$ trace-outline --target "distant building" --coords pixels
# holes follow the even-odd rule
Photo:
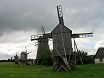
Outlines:
[[[19,56],[18,58],[17,53],[14,57],[14,61],[16,65],[17,64],[19,63]]]
[[[95,63],[104,63],[104,47],[100,47],[97,51],[96,55],[95,53],[95,59],[94,57]]]
[[[22,64],[23,63],[27,64],[28,60],[27,55],[32,52],[28,52],[27,54],[27,49],[26,51],[22,51],[21,54],[20,60]]]
[[[21,58],[19,58],[23,61],[26,61],[27,59],[27,53],[25,52],[21,52]]]

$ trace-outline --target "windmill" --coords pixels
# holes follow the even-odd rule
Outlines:
[[[15,64],[18,64],[19,62],[19,58],[17,54],[17,52],[15,56],[14,55],[14,60]]]
[[[27,60],[27,55],[33,51],[27,53],[26,46],[25,47],[25,51],[22,51],[21,54],[20,60],[21,62],[26,64],[28,59]]]
[[[74,38],[79,38],[92,37],[92,34],[94,33],[86,33],[72,34],[72,30],[71,30],[64,25],[63,14],[62,10],[62,6],[60,5],[58,6],[57,7],[57,11],[58,15],[59,23],[53,30],[51,33],[47,33],[43,34],[43,37],[41,39],[43,40],[48,38],[52,38],[53,40],[53,58],[54,56],[53,61],[54,59],[53,64],[53,70],[56,71],[68,71],[74,68],[75,66],[75,58],[72,46],[72,42],[71,39]],[[31,36],[31,40],[38,40],[33,36]],[[39,41],[39,38],[38,39]]]
[[[45,55],[44,55],[47,51],[49,55],[50,53],[48,52],[50,52],[48,44],[48,38],[46,33],[45,35],[45,31],[43,25],[41,28],[42,34],[40,35],[32,35],[31,37],[31,41],[37,40],[38,42],[37,56],[36,57],[37,64],[41,64],[43,62],[39,60],[42,60]]]
[[[91,37],[92,35],[92,33],[86,33],[72,34],[72,30],[71,30],[64,25],[63,14],[62,10],[62,6],[60,4],[58,7],[57,5],[57,9],[58,15],[59,23],[51,33],[52,33],[53,43],[53,54],[54,58],[53,69],[55,71],[61,71],[65,70],[66,71],[70,70],[75,67],[75,60],[73,51],[71,38],[79,38],[83,37],[81,38],[87,37]]]

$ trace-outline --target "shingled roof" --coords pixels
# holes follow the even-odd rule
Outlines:
[[[95,55],[95,59],[102,58],[104,58],[104,47],[100,47],[97,51],[97,53]]]

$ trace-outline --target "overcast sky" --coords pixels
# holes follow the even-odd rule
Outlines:
[[[29,54],[29,58],[35,58],[36,56],[36,54],[37,46],[33,46],[36,44],[35,41],[30,41],[30,35],[42,34],[41,33],[41,26],[44,26],[45,30],[47,33],[52,31],[56,26],[58,23],[57,13],[56,8],[57,5],[61,4],[63,8],[63,14],[65,25],[66,26],[71,29],[73,33],[78,33],[93,32],[94,37],[90,38],[84,38],[76,39],[76,43],[77,43],[79,49],[88,52],[88,54],[95,54],[98,47],[103,47],[104,45],[104,34],[103,36],[104,30],[104,0],[0,0],[0,59],[5,59],[13,57],[16,53],[20,56],[21,51],[23,51],[26,49],[23,47],[27,46],[27,50],[32,52],[33,53]]]

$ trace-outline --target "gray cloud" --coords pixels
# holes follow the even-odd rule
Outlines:
[[[93,1],[87,0],[72,0],[66,1],[68,0],[63,1],[53,0],[54,1],[48,0],[41,1],[39,0],[30,0],[32,1],[24,0],[21,1],[17,0],[12,0],[6,1],[8,0],[2,0],[0,4],[0,25],[1,33],[10,30],[10,31],[15,30],[30,30],[34,29],[39,30],[42,25],[43,25],[47,28],[47,32],[48,30],[52,31],[52,29],[56,26],[58,22],[57,18],[56,5],[58,5],[60,2],[63,6],[63,10],[65,22],[66,26],[67,26],[73,29],[76,29],[77,26],[80,30],[81,28],[84,29],[86,28],[90,29],[94,28],[94,27],[99,25],[104,19],[103,14],[104,14],[103,1],[101,0],[91,0]],[[100,4],[99,5],[99,6],[96,5]]]
[[[69,28],[73,30],[73,33],[89,32],[93,32],[94,33],[94,37],[90,39],[91,38],[80,40],[78,40],[78,44],[80,43],[79,47],[84,48],[85,50],[84,46],[82,47],[83,44],[89,42],[96,45],[101,41],[104,39],[104,36],[99,34],[104,33],[103,29],[104,21],[104,1],[102,0],[0,0],[0,42],[2,47],[2,44],[10,44],[15,43],[13,44],[18,45],[22,43],[28,42],[29,39],[30,41],[30,35],[32,34],[36,34],[41,33],[41,26],[44,26],[46,32],[51,32],[55,27],[58,23],[57,13],[56,8],[57,5],[62,4],[63,8],[64,19],[65,25]],[[19,48],[19,46],[15,46],[15,48]],[[25,45],[26,44],[22,45],[25,46]],[[2,51],[1,48],[0,51]],[[14,49],[13,51],[15,51]]]
[[[55,22],[53,18],[53,16],[55,17],[53,13],[54,12],[51,7],[53,6],[50,7],[48,3],[47,6],[45,2],[47,1],[43,1],[31,0],[32,1],[24,0],[21,1],[17,0],[8,0],[10,1],[5,0],[3,1],[1,1],[0,6],[1,7],[0,10],[0,28],[2,31],[0,32],[4,32],[10,30],[27,30],[38,29],[43,25],[47,25],[51,26],[51,24]],[[48,0],[47,3],[49,2]]]

